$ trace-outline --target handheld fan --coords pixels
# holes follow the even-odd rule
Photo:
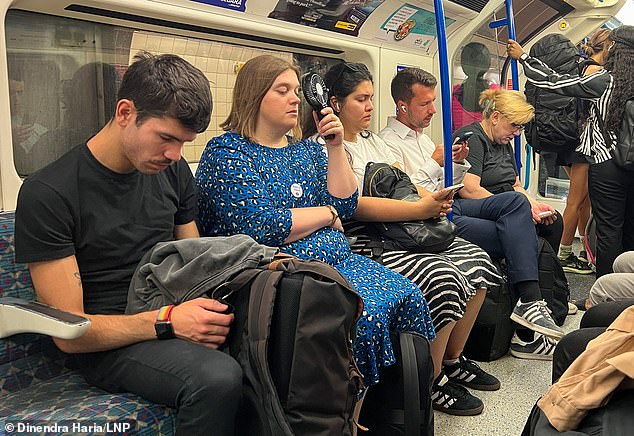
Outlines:
[[[320,120],[325,116],[320,112],[323,108],[328,107],[328,90],[322,78],[318,74],[312,73],[307,73],[302,78],[302,89],[306,100],[311,107],[317,114],[317,115]],[[329,140],[334,138],[333,134],[325,135],[324,139]]]

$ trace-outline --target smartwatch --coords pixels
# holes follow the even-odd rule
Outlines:
[[[519,58],[520,61],[526,61],[526,59],[530,56],[525,52],[521,54]]]
[[[174,333],[170,317],[171,317],[171,313],[175,305],[167,305],[169,306],[164,306],[159,309],[156,320],[154,325],[157,339],[162,340],[169,339],[173,339],[176,337]]]

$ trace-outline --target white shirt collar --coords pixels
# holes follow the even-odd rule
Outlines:
[[[410,128],[401,122],[397,120],[395,116],[389,116],[387,120],[387,127],[391,128],[401,139],[405,139],[409,135],[415,138],[418,136],[416,131]]]

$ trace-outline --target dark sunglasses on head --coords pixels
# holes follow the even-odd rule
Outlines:
[[[343,69],[342,67],[333,82],[332,86],[334,87],[339,81],[346,70],[350,71],[354,73],[365,73],[369,74],[369,71],[366,65],[361,63],[351,63],[345,62]]]

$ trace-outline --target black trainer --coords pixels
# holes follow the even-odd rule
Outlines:
[[[493,391],[500,389],[500,381],[492,375],[486,372],[476,363],[467,359],[462,354],[456,363],[451,365],[443,365],[444,372],[451,381],[476,390]]]
[[[432,389],[432,403],[433,409],[442,412],[452,415],[463,416],[471,416],[480,414],[484,408],[483,402],[478,398],[474,396],[465,388],[449,380],[442,371],[433,384]]]
[[[565,259],[558,258],[562,268],[565,272],[580,274],[585,275],[594,273],[593,272],[592,268],[586,260],[582,260],[576,256],[572,253]]]

